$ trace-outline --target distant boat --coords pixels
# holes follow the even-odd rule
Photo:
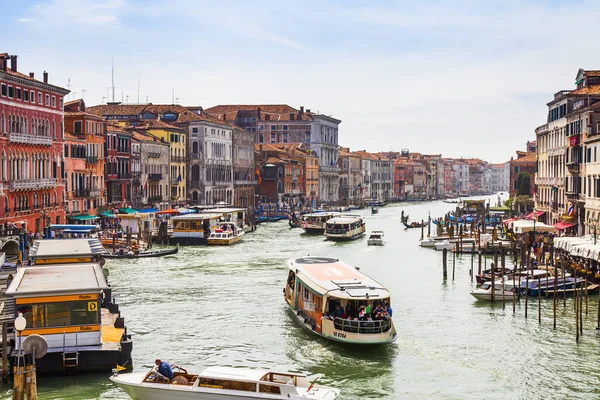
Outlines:
[[[162,249],[150,251],[146,251],[140,252],[136,254],[131,254],[105,253],[101,256],[107,259],[130,259],[145,258],[160,257],[169,255],[178,254],[179,246],[171,249]]]
[[[416,223],[418,222],[407,223],[407,221],[403,221],[404,226],[408,229],[414,228],[418,228],[425,227],[429,224],[428,222]]]
[[[368,245],[382,246],[384,243],[384,232],[382,231],[372,231],[369,236],[367,241]]]
[[[326,223],[325,232],[325,236],[327,240],[336,241],[345,241],[358,239],[364,235],[366,230],[364,220],[359,216],[354,216],[346,215],[344,216],[336,217],[328,220]]]

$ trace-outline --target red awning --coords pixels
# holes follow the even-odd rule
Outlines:
[[[503,220],[503,224],[505,225],[509,225],[508,224],[517,220],[519,219],[517,218],[511,218]]]
[[[546,211],[540,211],[534,210],[534,211],[527,215],[526,218],[529,219],[537,218],[546,213],[544,212]]]
[[[576,224],[561,221],[553,225],[555,227],[559,230],[562,230],[570,228],[574,226],[576,226]]]

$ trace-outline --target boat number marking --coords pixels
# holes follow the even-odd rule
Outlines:
[[[345,333],[335,332],[334,330],[334,336],[337,337],[341,338],[346,339],[346,335]]]
[[[94,298],[94,296],[90,295],[80,295],[78,296],[79,300],[89,300]]]
[[[97,302],[88,302],[88,312],[90,312],[97,311],[98,307],[98,306]]]

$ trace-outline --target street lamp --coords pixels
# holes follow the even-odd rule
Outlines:
[[[588,226],[590,230],[593,229],[594,245],[596,245],[597,239],[597,230],[599,223],[599,221],[600,217],[596,218],[590,217],[588,219]]]

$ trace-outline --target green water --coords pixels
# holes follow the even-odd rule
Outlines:
[[[524,301],[518,304],[515,316],[509,303],[504,310],[501,304],[477,303],[469,293],[473,287],[469,274],[471,259],[468,255],[457,258],[454,282],[450,262],[449,281],[442,281],[441,253],[418,247],[420,229],[405,230],[399,221],[402,209],[415,220],[444,214],[454,206],[441,202],[389,205],[372,217],[368,210],[359,212],[366,216],[367,230],[385,230],[386,244],[382,247],[368,247],[365,239],[341,244],[302,234],[300,229],[289,229],[286,221],[264,225],[233,247],[186,247],[172,257],[132,261],[109,261],[110,279],[130,333],[134,336],[135,370],[143,371],[150,367],[155,358],[169,359],[194,372],[211,365],[232,366],[272,367],[324,374],[322,382],[342,389],[342,399],[390,398],[419,399],[600,398],[598,352],[600,336],[595,329],[598,297],[590,297],[588,316],[584,316],[584,334],[578,345],[575,341],[575,322],[572,299],[558,309],[558,327],[552,330],[552,300],[542,299],[542,325],[537,324],[537,299],[529,299],[529,319],[524,318]],[[283,263],[289,257],[319,255],[336,257],[355,265],[391,290],[398,340],[393,344],[372,349],[348,348],[319,338],[299,327],[286,310],[282,292],[287,276]],[[126,395],[109,381],[107,374],[70,377],[38,378],[39,399],[127,399]],[[10,387],[4,386],[1,398],[11,398]]]

